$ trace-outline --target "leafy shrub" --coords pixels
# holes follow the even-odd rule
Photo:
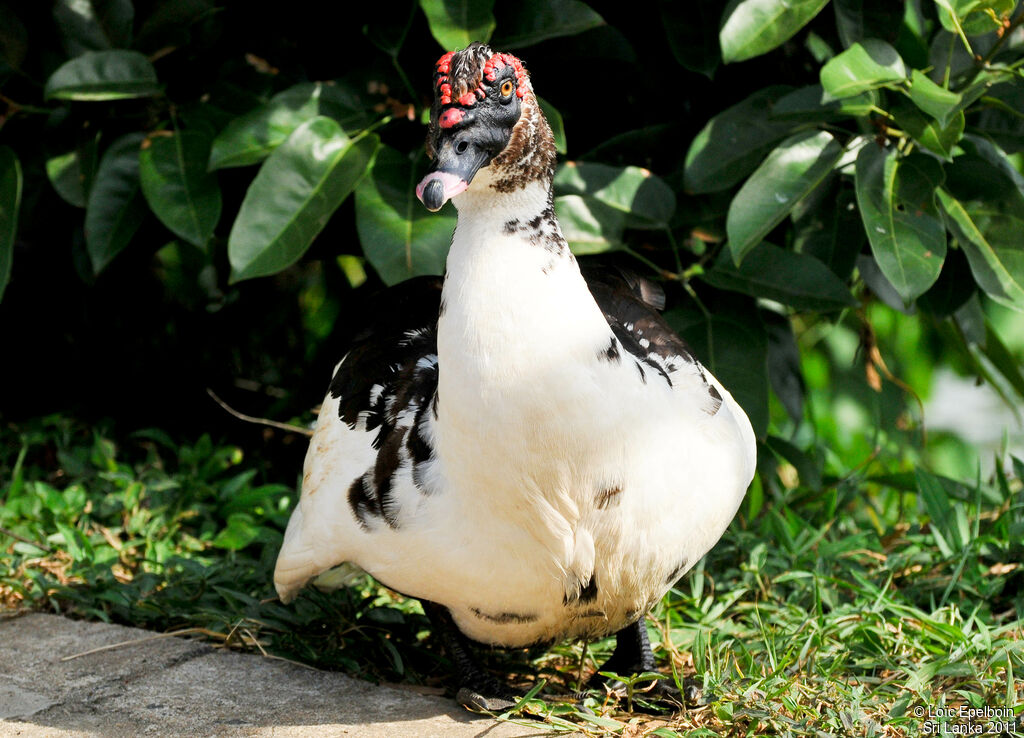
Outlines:
[[[71,206],[70,220],[81,235],[70,247],[84,279],[101,272],[127,250],[153,250],[153,229],[139,229],[156,218],[163,258],[186,264],[186,278],[229,297],[242,281],[277,273],[300,261],[332,216],[348,224],[345,239],[328,247],[352,285],[365,280],[365,263],[388,285],[417,274],[442,272],[454,213],[427,214],[414,199],[413,186],[427,166],[421,144],[428,103],[425,73],[438,51],[480,39],[526,57],[563,151],[573,153],[556,174],[556,210],[575,253],[628,253],[683,290],[673,292],[671,319],[744,405],[762,439],[769,424],[769,384],[796,421],[800,418],[803,382],[794,355],[793,315],[838,317],[874,297],[899,310],[917,310],[954,327],[942,334],[977,373],[1024,394],[1018,364],[980,308],[986,300],[1024,310],[1024,177],[1020,174],[1023,42],[1019,4],[1009,0],[879,2],[751,0],[648,5],[601,14],[577,0],[506,7],[484,0],[409,3],[354,10],[330,57],[272,43],[254,33],[262,54],[244,53],[247,17],[212,0],[134,6],[130,0],[58,1],[48,14],[18,7],[4,31],[7,146],[0,148],[0,292],[19,271],[14,255],[20,203],[23,232],[37,226],[56,193]],[[317,79],[306,66],[346,72],[341,79]],[[322,39],[306,22],[295,22],[311,38]]]

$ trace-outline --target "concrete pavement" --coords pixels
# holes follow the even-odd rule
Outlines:
[[[55,736],[249,736],[287,738],[350,736],[467,738],[473,736],[504,738],[538,735],[537,730],[472,715],[448,699],[360,681],[343,674],[313,671],[282,661],[215,648],[203,642],[177,637],[148,640],[63,661],[64,657],[100,647],[155,635],[149,632],[121,626],[76,621],[49,614],[31,614],[0,620],[0,737],[36,738]]]

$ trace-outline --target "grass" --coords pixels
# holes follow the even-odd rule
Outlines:
[[[954,706],[1024,708],[1024,464],[1013,459],[1011,477],[998,470],[992,481],[959,482],[899,463],[891,470],[874,461],[839,477],[815,450],[773,441],[762,453],[762,473],[743,511],[711,554],[670,592],[647,621],[661,669],[688,697],[684,710],[665,710],[645,698],[650,676],[637,680],[625,698],[591,692],[581,701],[570,698],[579,681],[610,653],[612,641],[485,654],[488,664],[531,692],[504,720],[526,720],[532,728],[599,735],[906,736],[937,734],[943,721],[920,716]],[[287,608],[273,598],[270,573],[296,489],[293,483],[268,482],[274,470],[246,458],[241,449],[202,438],[183,445],[154,430],[118,437],[111,428],[87,428],[57,416],[0,430],[0,599],[7,613],[42,610],[166,631],[191,627],[225,647],[261,652],[378,681],[404,681],[432,689],[453,686],[420,607],[363,578],[350,589],[327,595],[310,589]],[[945,719],[947,734],[960,734],[985,722],[955,717]]]

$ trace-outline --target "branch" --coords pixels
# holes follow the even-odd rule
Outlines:
[[[249,423],[265,425],[289,432],[301,434],[307,437],[312,437],[313,431],[309,429],[268,419],[255,417],[238,412],[217,396],[211,388],[207,388],[207,392],[214,401],[230,414],[239,419]]]

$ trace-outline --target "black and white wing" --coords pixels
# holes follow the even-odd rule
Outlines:
[[[284,601],[289,600],[308,580],[353,558],[360,551],[359,537],[402,528],[403,512],[412,510],[427,491],[420,480],[434,458],[429,423],[434,413],[438,376],[436,327],[439,313],[442,279],[422,276],[386,290],[368,303],[367,328],[359,333],[335,371],[306,457],[301,497],[289,523],[275,573],[275,584]]]
[[[688,345],[668,324],[659,312],[665,305],[664,293],[660,285],[628,270],[615,267],[581,267],[581,271],[594,299],[611,328],[613,339],[606,350],[606,358],[633,361],[641,379],[645,383],[653,377],[674,386],[676,374],[683,369],[688,377],[695,370],[708,396],[701,401],[709,415],[714,415],[722,405],[722,395],[708,379],[703,368]]]

